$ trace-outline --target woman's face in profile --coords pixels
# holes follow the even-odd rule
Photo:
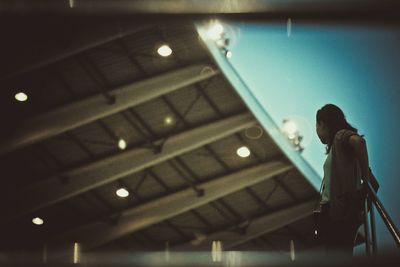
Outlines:
[[[328,143],[329,133],[325,123],[321,121],[321,123],[316,122],[316,131],[319,138],[321,142],[321,143],[326,144]]]

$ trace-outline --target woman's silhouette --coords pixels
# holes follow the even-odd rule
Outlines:
[[[367,182],[369,177],[369,169],[368,156],[365,139],[358,134],[358,130],[350,125],[346,120],[344,113],[340,108],[332,104],[327,104],[317,111],[316,118],[316,132],[321,142],[326,145],[326,151],[327,157],[323,167],[324,169],[324,178],[321,187],[320,212],[318,227],[318,234],[323,242],[328,253],[337,252],[347,256],[351,256],[353,251],[355,236],[359,225],[363,202],[360,199],[361,192],[363,182]]]

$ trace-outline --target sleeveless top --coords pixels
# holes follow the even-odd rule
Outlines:
[[[329,202],[330,198],[330,185],[331,167],[331,163],[332,149],[328,154],[325,162],[323,166],[324,174],[322,185],[321,199],[320,204],[325,204]]]

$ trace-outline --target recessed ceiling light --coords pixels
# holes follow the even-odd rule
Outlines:
[[[18,101],[23,102],[27,100],[28,98],[28,97],[24,92],[20,92],[16,94],[15,95],[15,99]]]
[[[32,219],[32,222],[36,225],[42,225],[44,223],[43,219],[40,218],[40,217],[36,217]]]
[[[171,116],[166,116],[164,120],[165,125],[170,125],[174,123],[174,118]]]
[[[159,47],[157,51],[160,56],[166,57],[171,55],[172,53],[172,49],[167,45],[163,45]]]
[[[122,198],[128,197],[129,195],[129,191],[127,189],[123,188],[119,188],[116,192],[117,196],[121,197]]]
[[[244,158],[245,157],[246,157],[250,156],[250,152],[249,148],[245,147],[247,146],[243,146],[237,149],[237,155]]]
[[[124,139],[120,139],[118,142],[118,147],[122,150],[124,150],[127,146],[127,144],[125,140]]]

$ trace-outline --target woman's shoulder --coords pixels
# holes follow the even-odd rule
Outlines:
[[[335,135],[335,141],[348,141],[351,136],[354,135],[358,135],[358,133],[349,129],[340,129]]]
[[[349,129],[342,129],[338,131],[337,131],[335,135],[335,138],[341,137],[345,135],[358,135],[358,133]]]

